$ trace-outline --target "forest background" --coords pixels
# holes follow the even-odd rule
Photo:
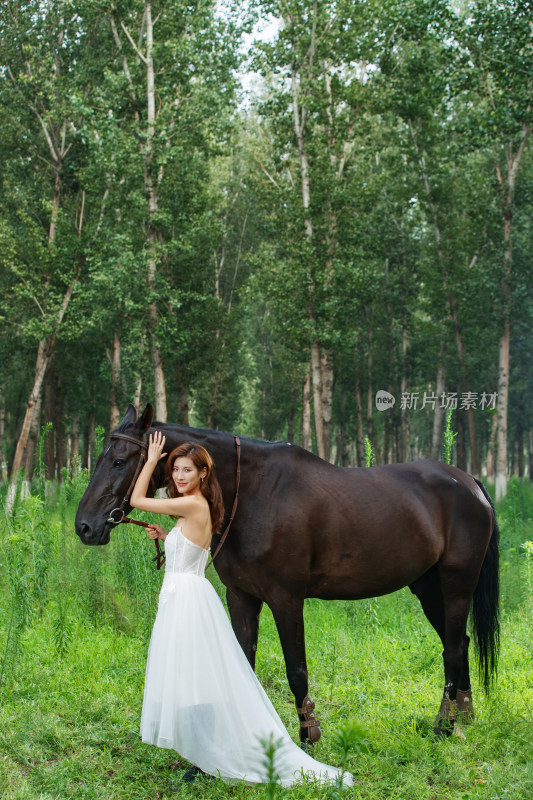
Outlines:
[[[488,480],[502,497],[510,475],[533,475],[532,270],[533,157],[532,152],[533,39],[530,2],[417,0],[252,0],[249,4],[175,0],[9,0],[0,7],[0,147],[3,167],[0,182],[0,444],[2,481],[14,480],[21,469],[32,479],[41,430],[47,478],[60,479],[94,463],[96,432],[115,428],[127,403],[154,402],[157,418],[297,443],[340,465],[364,465],[366,437],[378,463],[439,455],[445,412],[455,406],[456,464]]]

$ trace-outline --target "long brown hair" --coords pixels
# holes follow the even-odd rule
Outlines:
[[[201,481],[200,488],[209,505],[213,533],[219,533],[225,513],[220,485],[216,477],[214,463],[209,453],[202,445],[186,442],[175,448],[170,454],[166,463],[166,479],[165,484],[168,497],[177,497],[181,496],[172,478],[172,472],[176,459],[182,457],[190,458],[199,472],[206,470],[205,478]]]

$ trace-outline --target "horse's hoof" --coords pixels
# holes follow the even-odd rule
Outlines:
[[[315,705],[307,694],[302,703],[302,707],[297,709],[300,719],[300,734],[301,742],[308,742],[314,745],[321,737],[320,721],[316,717],[314,713]]]

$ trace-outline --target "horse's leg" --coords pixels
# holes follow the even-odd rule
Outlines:
[[[446,617],[438,564],[434,567],[410,586],[411,591],[416,595],[428,620],[439,636],[444,648],[446,644]],[[474,714],[470,681],[468,653],[469,638],[465,631],[461,647],[462,659],[457,691],[452,711],[457,710],[466,722],[474,719]],[[440,706],[447,710],[446,693]],[[441,713],[440,710],[436,722],[436,727]],[[452,716],[452,712],[448,710],[448,716]]]
[[[268,601],[274,617],[284,656],[287,676],[290,688],[295,698],[295,702],[300,722],[300,742],[314,744],[319,740],[321,735],[320,724],[314,713],[315,706],[308,693],[308,675],[306,659],[303,612],[304,598],[296,598],[284,593],[283,596],[278,595],[274,601]]]
[[[262,600],[239,589],[228,587],[226,593],[227,603],[234,632],[251,666],[254,670],[255,666],[260,615],[263,604]]]
[[[471,703],[468,663],[468,648],[469,640],[466,633],[467,621],[473,592],[468,591],[471,581],[469,574],[455,567],[448,567],[441,564],[439,568],[445,617],[445,630],[443,656],[445,683],[442,702],[434,726],[435,733],[439,736],[446,736],[452,732],[457,710],[457,691],[461,690],[460,701],[464,711],[465,700],[468,696],[468,703]]]

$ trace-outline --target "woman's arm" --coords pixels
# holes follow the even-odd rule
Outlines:
[[[162,453],[165,442],[165,437],[158,430],[154,435],[150,434],[147,459],[136,481],[131,497],[130,502],[133,507],[148,511],[153,509],[145,507],[145,501],[152,500],[146,496],[151,477],[159,461],[166,453]]]
[[[166,498],[150,498],[146,496],[151,477],[160,459],[167,454],[163,452],[165,437],[158,430],[154,435],[150,434],[147,460],[137,480],[130,499],[131,506],[140,510],[173,516],[186,516],[195,508],[196,504],[194,500],[188,497]]]

